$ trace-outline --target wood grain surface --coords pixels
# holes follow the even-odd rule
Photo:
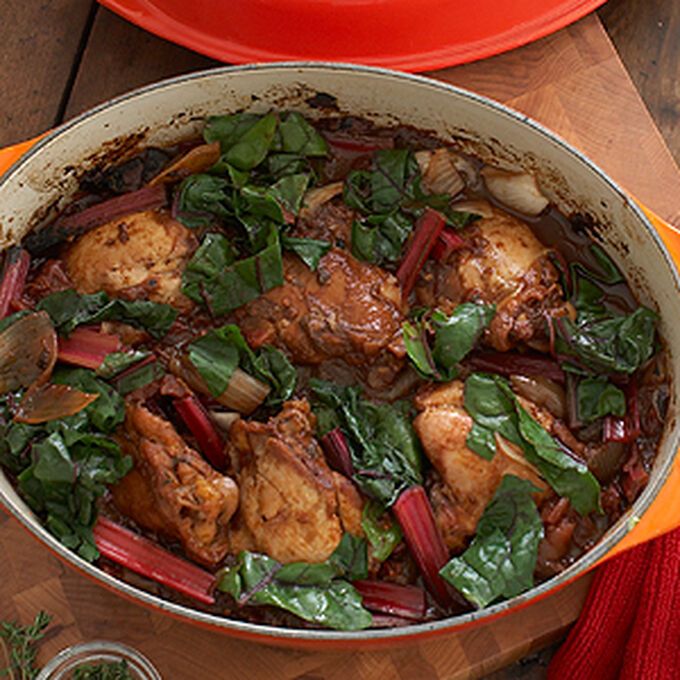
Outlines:
[[[177,622],[119,599],[62,565],[24,533],[16,521],[0,516],[0,617],[29,621],[40,608],[54,613],[55,622],[40,655],[43,660],[70,643],[97,638],[119,639],[142,649],[169,679],[224,678],[323,680],[333,678],[439,680],[480,677],[556,640],[577,616],[588,586],[588,577],[521,612],[481,628],[388,652],[317,654],[271,649],[236,641]],[[509,104],[551,127],[590,156],[622,184],[666,218],[680,222],[680,175],[662,138],[595,14],[568,28],[534,44],[482,62],[431,74]],[[0,98],[0,145],[19,141],[114,95],[167,76],[210,66],[214,62],[146,34],[86,0],[44,0],[40,3],[2,0],[0,82],[13,96]],[[676,0],[613,0],[604,14],[616,37],[634,39],[635,26],[625,19],[624,7],[633,6],[641,17],[674,4]],[[664,100],[649,88],[647,95],[668,139],[675,140],[673,117],[661,115]],[[493,678],[542,677],[541,667],[531,672],[509,671]],[[668,80],[666,102],[680,100]],[[661,47],[661,59],[668,60],[673,48]],[[625,58],[634,60],[635,54],[618,45]]]
[[[610,0],[600,10],[599,15],[605,26],[636,86],[649,109],[676,161],[680,164],[680,2],[676,0]]]

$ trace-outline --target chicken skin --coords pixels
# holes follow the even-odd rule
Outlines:
[[[128,403],[126,407],[126,419],[119,439],[123,452],[132,456],[135,467],[121,482],[112,488],[113,501],[120,512],[129,516],[142,527],[179,540],[190,558],[208,566],[216,566],[226,554],[229,546],[228,525],[238,506],[239,492],[233,480],[216,472],[198,453],[186,445],[170,423],[138,404]]]
[[[461,551],[466,545],[469,538],[475,534],[478,522],[501,482],[504,475],[511,474],[528,480],[541,490],[547,487],[540,477],[538,471],[524,459],[521,451],[513,452],[513,446],[508,442],[503,442],[503,446],[497,446],[496,453],[490,462],[467,448],[466,440],[472,426],[472,420],[463,407],[463,382],[455,381],[444,385],[433,387],[417,396],[414,403],[419,412],[414,421],[414,427],[421,441],[425,453],[438,473],[430,493],[436,520],[448,548],[453,551]]]
[[[569,312],[560,283],[559,275],[549,256],[549,249],[541,243],[524,222],[504,212],[490,208],[489,214],[459,233],[467,243],[467,247],[455,253],[447,264],[437,268],[420,292],[422,302],[439,307],[449,314],[460,302],[471,301],[496,305],[496,313],[485,335],[484,341],[496,350],[507,351],[520,343],[528,344],[545,342],[546,316],[566,316]]]
[[[238,533],[234,536],[232,552],[248,547],[264,553],[283,563],[302,561],[315,563],[324,561],[330,556],[340,542],[343,532],[335,480],[314,437],[315,420],[307,401],[291,401],[285,403],[280,413],[266,423],[238,420],[230,429],[233,459],[241,492],[241,502],[235,525]]]
[[[184,311],[191,307],[191,302],[180,292],[182,273],[188,260],[197,246],[196,238],[190,231],[163,211],[150,210],[117,218],[82,235],[67,251],[64,260],[67,275],[80,293],[94,293],[102,290],[110,295],[133,299],[147,299],[157,302],[170,304]]]
[[[365,382],[375,388],[390,384],[404,365],[405,351],[401,337],[401,327],[404,317],[401,308],[401,292],[395,277],[376,266],[360,262],[344,250],[332,249],[321,261],[316,272],[312,271],[296,256],[284,255],[284,285],[271,290],[234,313],[234,318],[250,345],[255,348],[267,343],[286,349],[294,364],[317,365],[338,358],[350,366],[365,367]]]

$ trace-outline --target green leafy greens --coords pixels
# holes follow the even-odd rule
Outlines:
[[[626,400],[624,392],[603,377],[586,377],[579,381],[576,390],[577,409],[579,418],[585,423],[589,423],[609,414],[623,417],[626,412]]]
[[[278,114],[271,112],[264,115],[241,113],[209,118],[203,134],[206,142],[220,142],[221,158],[209,173],[196,174],[185,179],[179,187],[177,201],[177,217],[189,228],[210,226],[224,223],[240,225],[247,232],[252,249],[260,249],[263,237],[271,226],[282,227],[289,221],[289,215],[296,215],[301,207],[303,196],[312,179],[313,173],[307,158],[327,155],[326,141],[305,118],[298,113]]]
[[[537,490],[529,481],[506,474],[479,522],[476,534],[470,545],[462,555],[452,558],[440,571],[441,575],[477,607],[483,608],[500,597],[511,598],[533,587],[533,575],[537,559],[538,545],[544,534],[543,524],[531,494]]]
[[[604,292],[598,282],[611,285],[624,281],[618,269],[599,246],[593,246],[591,250],[595,256],[601,271],[592,272],[580,264],[572,264],[572,301],[577,311],[576,321],[565,318],[552,320],[556,330],[556,349],[558,353],[573,358],[586,369],[598,374],[617,373],[632,374],[654,354],[655,331],[658,315],[647,307],[640,306],[628,315],[605,306]]]
[[[528,462],[536,467],[554,490],[561,496],[567,497],[578,512],[584,515],[599,509],[600,485],[584,463],[576,459],[563,450],[558,443],[521,405],[511,389],[508,381],[498,375],[475,373],[466,378],[464,393],[465,408],[474,422],[466,442],[470,449],[488,460],[492,459],[496,451],[496,433],[521,448]]]
[[[283,284],[283,269],[278,231],[272,229],[266,239],[266,245],[254,255],[238,260],[228,238],[222,234],[208,233],[188,264],[183,275],[183,293],[195,302],[203,304],[209,308],[213,315],[222,316],[259,297],[262,293]]]
[[[412,230],[416,219],[427,205],[446,214],[448,222],[458,227],[464,226],[478,217],[469,213],[457,212],[449,207],[451,196],[429,195],[423,189],[420,168],[413,152],[407,149],[385,149],[374,152],[371,169],[352,171],[346,178],[344,190],[344,202],[361,213],[362,218],[354,222],[352,230],[352,253],[359,259],[374,263],[395,262],[401,259],[402,249]]]
[[[385,561],[392,553],[402,539],[402,533],[399,525],[391,520],[386,513],[385,507],[379,502],[370,498],[364,505],[362,513],[361,525],[372,548],[372,556],[380,562]]]
[[[472,303],[463,303],[457,307],[449,317],[439,310],[435,310],[414,323],[404,322],[402,329],[404,341],[409,358],[420,375],[428,379],[443,381],[453,380],[458,374],[458,364],[474,347],[483,332],[489,325],[495,314],[495,306]]]
[[[263,346],[256,353],[251,349],[245,340],[238,326],[229,324],[219,328],[213,329],[188,345],[188,357],[205,382],[213,396],[217,397],[226,390],[234,371],[238,367],[255,377],[270,385],[272,389],[266,401],[267,405],[277,405],[290,398],[294,392],[297,379],[297,372],[285,355],[278,349],[268,345]]]
[[[305,620],[324,626],[341,630],[357,630],[369,627],[372,623],[372,615],[362,607],[362,597],[347,580],[367,578],[367,553],[365,541],[345,533],[337,548],[326,562],[316,564],[304,563],[292,563],[284,565],[265,555],[244,551],[239,554],[237,564],[223,568],[218,581],[218,588],[234,597],[239,604],[270,605],[286,610]]]
[[[310,386],[316,401],[315,409],[323,429],[340,425],[347,438],[355,471],[353,478],[363,492],[389,506],[394,503],[401,492],[410,486],[422,483],[421,458],[419,441],[413,429],[409,415],[409,405],[403,401],[390,404],[377,404],[361,398],[359,389],[354,387],[342,387],[326,381],[311,379]]]
[[[122,456],[119,445],[109,436],[124,419],[124,404],[120,396],[108,385],[95,377],[94,372],[83,369],[60,369],[53,374],[54,383],[69,385],[88,393],[98,393],[99,397],[76,415],[38,425],[28,425],[10,422],[7,413],[0,449],[0,460],[17,475],[19,491],[31,508],[43,519],[48,530],[66,546],[76,551],[84,558],[91,561],[99,557],[91,532],[97,517],[97,501],[106,491],[107,485],[116,483],[131,469],[131,458]]]
[[[119,321],[145,330],[156,339],[165,335],[176,319],[177,312],[172,306],[148,301],[128,301],[118,298],[112,299],[104,292],[80,295],[74,288],[49,294],[35,306],[38,311],[44,310],[48,313],[56,329],[63,335],[68,335],[78,326],[84,324],[94,324],[104,321]]]

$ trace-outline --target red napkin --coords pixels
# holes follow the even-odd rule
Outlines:
[[[599,569],[595,577],[580,617],[548,668],[548,680],[677,680],[680,676],[680,528],[649,543],[643,544],[614,558]]]

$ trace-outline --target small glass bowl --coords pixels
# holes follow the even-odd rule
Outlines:
[[[120,643],[105,641],[94,641],[68,647],[52,658],[40,672],[35,680],[70,680],[72,672],[84,665],[119,662],[124,660],[127,662],[130,673],[136,680],[162,680],[160,674],[147,658],[134,649]]]

